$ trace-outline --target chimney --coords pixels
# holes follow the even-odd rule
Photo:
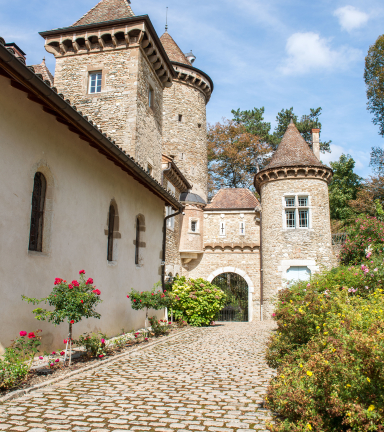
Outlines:
[[[320,129],[312,129],[312,149],[314,154],[319,161],[320,161],[320,144],[319,139]]]

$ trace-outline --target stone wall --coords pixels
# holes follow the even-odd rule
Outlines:
[[[206,95],[192,85],[174,80],[172,87],[164,89],[164,107],[163,130],[163,152],[168,155],[174,155],[176,164],[188,180],[193,186],[192,191],[207,201],[207,187],[208,171],[207,162]],[[179,122],[179,115],[183,116]]]
[[[98,52],[56,58],[55,85],[60,93],[71,100],[71,104],[86,115],[105,133],[139,162],[143,167],[147,168],[148,159],[152,160],[153,176],[160,181],[161,165],[162,86],[147,62],[139,47],[134,47],[129,49]],[[88,94],[89,73],[94,71],[102,71],[102,92],[95,94]],[[153,111],[148,104],[148,88],[149,82],[155,93]]]
[[[328,193],[328,187],[325,181],[318,179],[285,179],[277,181],[271,181],[263,185],[261,189],[262,207],[262,247],[265,315],[270,316],[272,309],[271,301],[279,289],[284,286],[283,280],[289,267],[294,266],[301,266],[308,267],[312,273],[318,271],[324,266],[328,268],[332,267],[334,260],[332,246]],[[296,193],[309,194],[311,207],[310,208],[312,228],[306,229],[284,229],[283,221],[284,215],[283,198],[285,193]]]
[[[204,221],[203,216],[203,211],[202,206],[190,204],[186,204],[184,211],[185,215],[183,215],[181,233],[181,237],[180,250],[184,252],[188,251],[195,252],[197,251],[202,253],[203,251]],[[199,222],[198,223],[195,233],[191,231],[191,220]]]

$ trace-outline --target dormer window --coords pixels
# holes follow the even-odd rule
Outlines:
[[[102,79],[102,72],[93,72],[89,74],[89,92],[90,94],[101,93]]]

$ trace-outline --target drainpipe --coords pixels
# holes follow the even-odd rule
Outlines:
[[[260,209],[260,319],[262,322],[263,318],[263,264],[262,243],[262,209]],[[260,197],[260,201],[261,203],[261,199]]]
[[[183,209],[184,211],[184,207],[182,207],[179,211],[171,215],[167,216],[164,218],[163,227],[163,241],[162,256],[162,260],[161,264],[162,268],[161,273],[161,278],[162,290],[164,293],[165,287],[165,269],[166,249],[166,244],[167,224],[167,220],[172,217],[174,217],[180,214],[184,214]]]

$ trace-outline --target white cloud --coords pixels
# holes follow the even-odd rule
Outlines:
[[[284,61],[280,69],[285,74],[304,74],[312,71],[325,70],[330,70],[344,68],[350,63],[357,60],[362,54],[359,50],[351,48],[345,47],[335,50],[330,47],[330,40],[325,38],[321,38],[319,34],[312,32],[296,33],[288,38],[286,46],[287,57]]]
[[[347,155],[351,155],[355,162],[355,170],[362,171],[366,171],[369,164],[370,154],[371,153],[353,149],[355,148],[348,148],[335,144],[331,144],[330,149],[331,147],[331,153],[324,153],[326,154],[321,153],[320,158],[323,163],[329,165],[330,162],[337,162],[342,154]]]
[[[334,11],[334,15],[339,19],[339,23],[342,28],[343,29],[349,32],[362,26],[366,24],[369,18],[368,14],[359,10],[353,6],[347,5],[349,6],[340,7]]]

